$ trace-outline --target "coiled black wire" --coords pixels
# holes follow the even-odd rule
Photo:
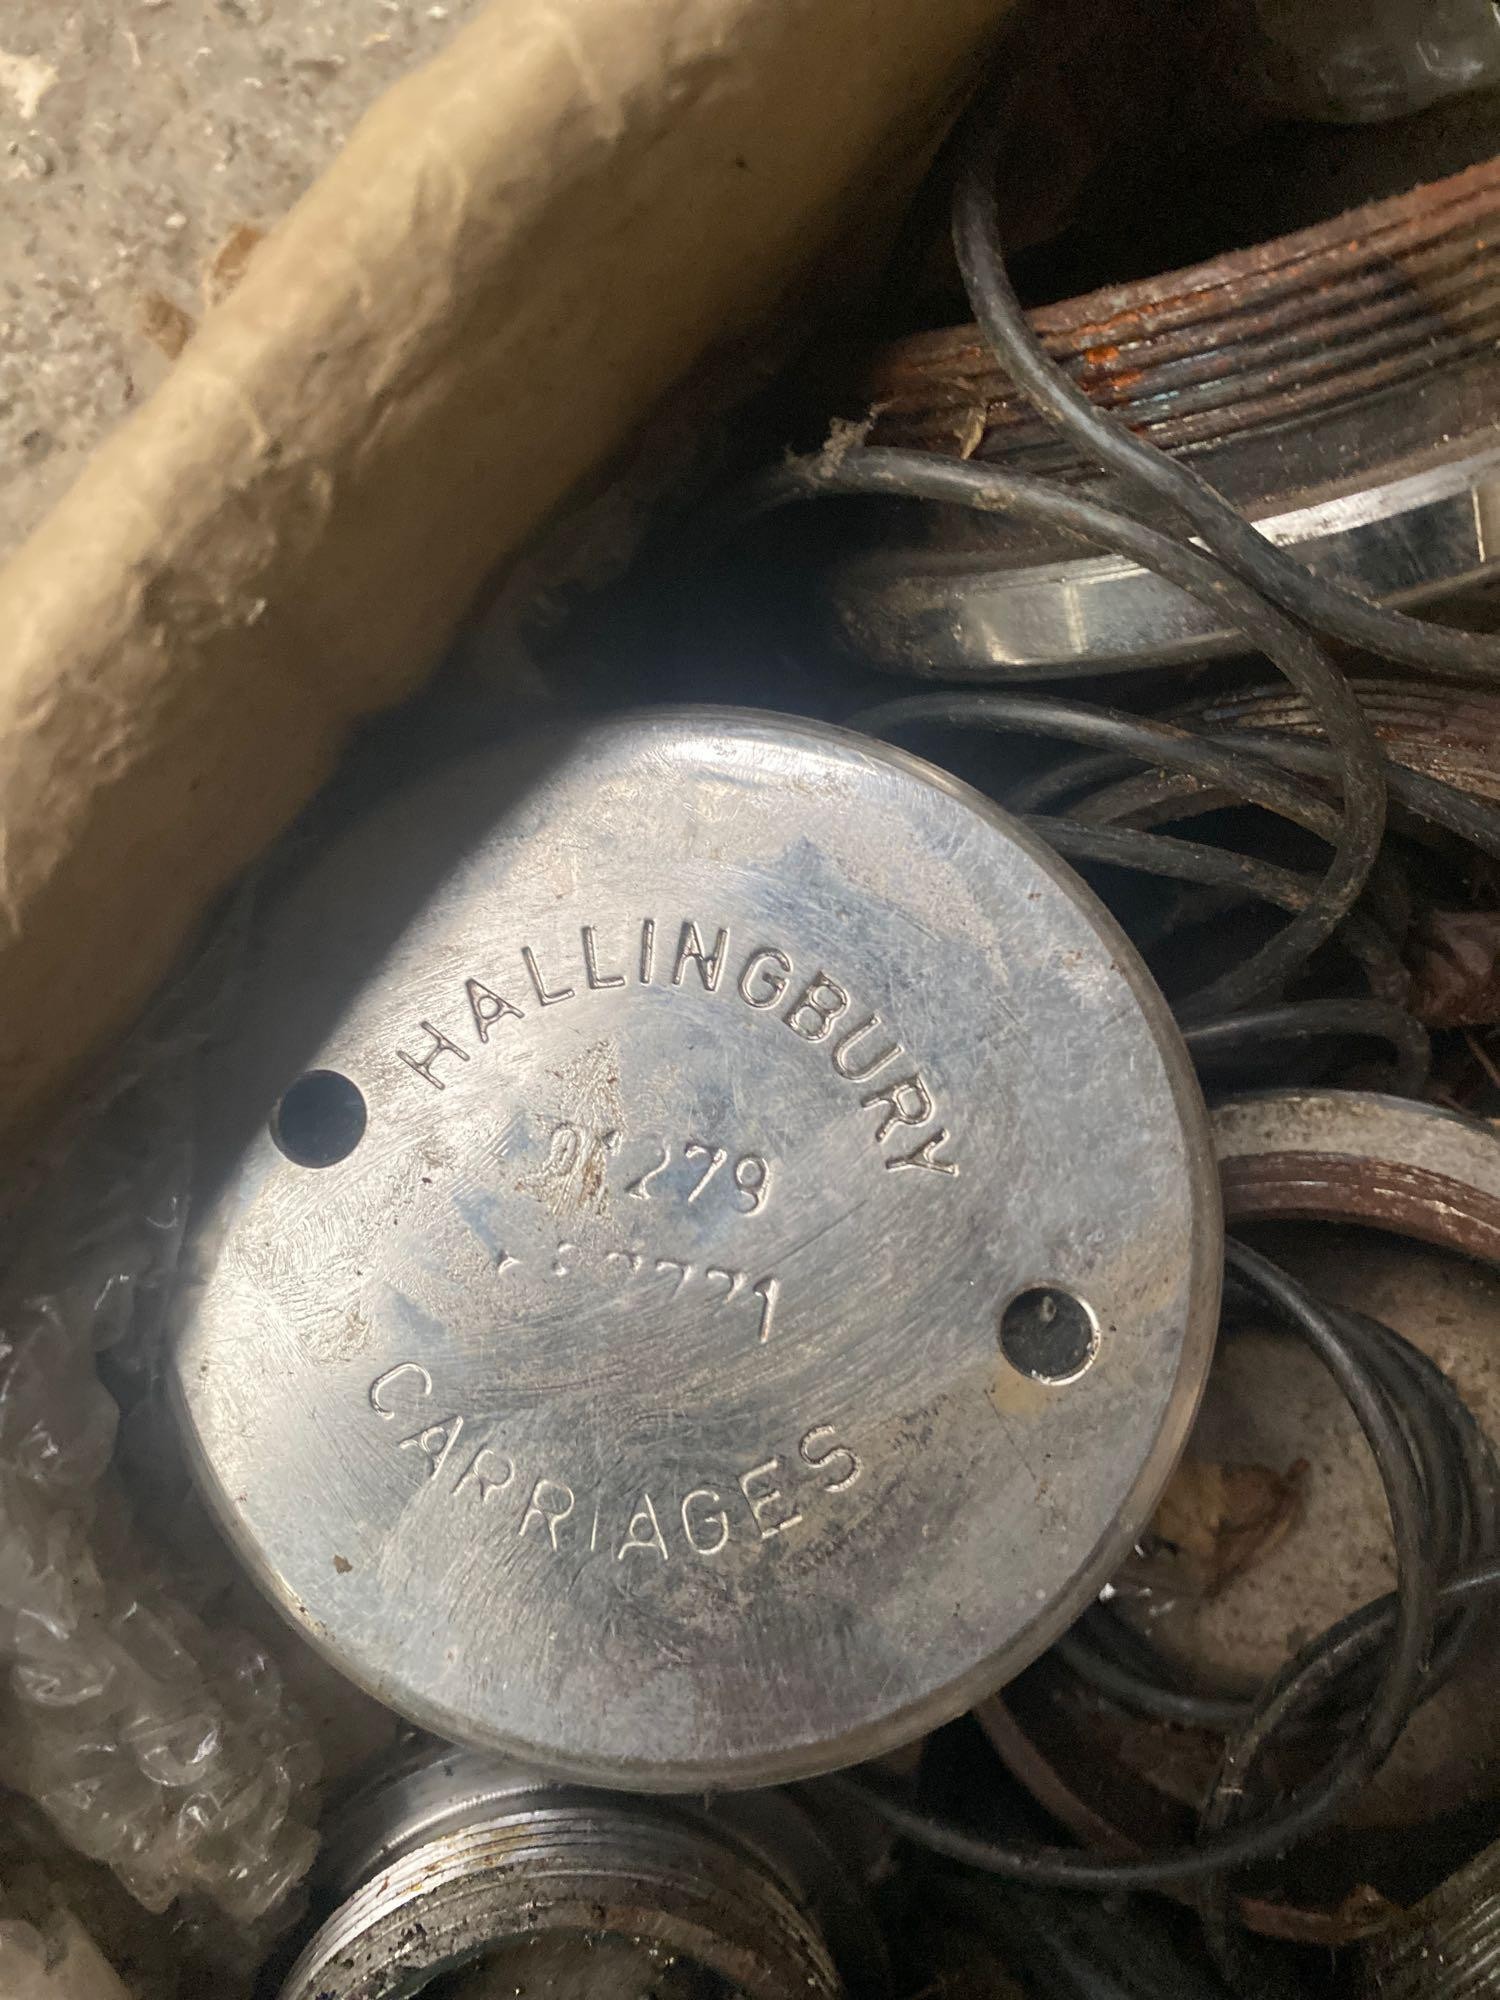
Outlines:
[[[1409,1418],[1390,1397],[1392,1356],[1370,1357],[1384,1342],[1351,1330],[1349,1318],[1323,1306],[1289,1274],[1243,1243],[1226,1244],[1229,1271],[1285,1329],[1301,1337],[1324,1364],[1350,1403],[1375,1459],[1388,1502],[1397,1573],[1397,1590],[1338,1623],[1304,1649],[1243,1709],[1237,1703],[1222,1762],[1193,1844],[1130,1860],[1105,1859],[1063,1848],[999,1843],[908,1804],[865,1777],[838,1780],[903,1835],[955,1860],[1009,1879],[1061,1887],[1113,1890],[1209,1881],[1232,1869],[1278,1856],[1296,1841],[1327,1824],[1380,1766],[1468,1626],[1446,1622],[1500,1592],[1500,1556],[1495,1555],[1493,1482],[1485,1475],[1472,1497],[1487,1548],[1477,1561],[1445,1578],[1421,1456],[1428,1443],[1414,1443]],[[1256,1812],[1254,1778],[1269,1745],[1304,1726],[1373,1662],[1377,1675],[1358,1716],[1312,1779]]]
[[[1337,815],[1328,800],[1304,780],[1282,772],[1258,749],[1225,737],[1210,741],[1177,724],[1048,694],[985,690],[927,692],[882,703],[852,715],[850,726],[884,737],[914,726],[970,727],[1108,747],[1102,757],[1078,760],[1092,778],[1101,761],[1112,777],[1118,765],[1144,762],[1264,808],[1326,839],[1337,831]],[[1057,851],[1074,860],[1106,863],[1263,901],[1293,912],[1305,910],[1318,892],[1314,879],[1234,851],[1154,833],[1032,812],[1027,820]],[[1430,1054],[1426,1033],[1388,997],[1404,990],[1405,974],[1395,947],[1366,915],[1355,911],[1337,926],[1345,946],[1365,969],[1375,997],[1365,1002],[1306,1003],[1295,1016],[1283,1010],[1260,1010],[1267,1038],[1289,1041],[1356,1033],[1390,1042],[1398,1057],[1390,1087],[1414,1092],[1426,1077]],[[1190,1028],[1198,1008],[1189,1006],[1189,1044],[1209,1065],[1232,1043],[1245,1044],[1249,1016],[1237,1012],[1198,1021],[1209,1036],[1196,1044]],[[1050,796],[1072,788],[1065,778]],[[1224,1027],[1229,1018],[1241,1023],[1237,1032]]]
[[[1201,1022],[1283,996],[1290,976],[1347,920],[1374,865],[1384,821],[1386,780],[1403,808],[1500,856],[1500,811],[1436,781],[1385,762],[1348,682],[1298,626],[1273,614],[1273,604],[1336,636],[1434,671],[1500,683],[1500,642],[1387,611],[1319,579],[1267,541],[1195,472],[1132,434],[1116,417],[1095,407],[1033,335],[1005,271],[995,215],[996,127],[983,114],[972,122],[954,200],[954,242],[972,309],[999,361],[1038,410],[1131,493],[1195,532],[1209,558],[1119,509],[1025,475],[921,453],[844,447],[784,467],[760,488],[761,507],[820,492],[895,495],[1011,513],[1140,562],[1214,607],[1309,695],[1326,735],[1321,744],[1260,731],[1252,738],[1202,734],[1082,704],[1052,703],[1046,731],[1038,725],[1045,698],[973,693],[912,697],[858,719],[867,727],[898,727],[918,714],[994,727],[1003,704],[1011,703],[1009,726],[1114,748],[1064,767],[1055,784],[1119,776],[1121,750],[1176,776],[1168,793],[1214,803],[1219,792],[1288,816],[1334,844],[1321,883],[1216,849],[1138,828],[1090,829],[1121,817],[1130,798],[1150,795],[1151,779],[1127,783],[1123,796],[1092,799],[1075,815],[1037,817],[1037,807],[1058,795],[1045,778],[1012,802],[1060,852],[1075,860],[1100,862],[1266,900],[1288,912],[1292,921],[1239,965],[1176,1004],[1185,1022]],[[1368,967],[1375,996],[1390,1004],[1405,985],[1394,946],[1383,953],[1367,931],[1346,938]],[[1266,766],[1335,779],[1344,798],[1340,827],[1313,790],[1287,791],[1267,776]],[[1399,1073],[1409,1080],[1425,1068],[1415,1034],[1386,1019],[1397,1038]]]
[[[1113,505],[997,467],[883,449],[843,448],[784,466],[760,486],[758,508],[823,493],[890,495],[1006,512],[1138,562],[1209,604],[1305,694],[1324,732],[1321,743],[1272,731],[1211,732],[1040,695],[927,693],[867,710],[855,724],[881,733],[918,722],[989,727],[1076,743],[1088,752],[1021,788],[1007,802],[1059,851],[1279,905],[1292,920],[1241,963],[1180,1003],[1190,1047],[1206,1066],[1253,1043],[1358,1034],[1389,1042],[1403,1089],[1420,1088],[1430,1056],[1425,1033],[1382,993],[1400,991],[1400,962],[1361,900],[1378,865],[1389,789],[1404,811],[1500,855],[1500,811],[1384,758],[1349,682],[1311,637],[1311,628],[1430,673],[1500,683],[1500,642],[1385,610],[1315,576],[1267,540],[1192,469],[1164,455],[1093,404],[1034,338],[1005,270],[995,215],[996,128],[983,116],[972,125],[953,208],[955,248],[974,314],[1002,366],[1037,409],[1132,495],[1197,537],[1196,549]],[[914,1807],[864,1777],[839,1780],[904,1835],[946,1856],[1019,1883],[1111,1890],[1196,1883],[1211,1942],[1224,1946],[1231,1870],[1272,1858],[1331,1820],[1383,1762],[1412,1714],[1463,1654],[1477,1610],[1500,1592],[1500,1523],[1494,1454],[1445,1376],[1387,1326],[1324,1305],[1260,1253],[1234,1241],[1225,1247],[1234,1292],[1248,1296],[1319,1356],[1354,1410],[1383,1480],[1396,1556],[1397,1588],[1315,1639],[1256,1695],[1181,1687],[1147,1643],[1102,1609],[1088,1615],[1057,1650],[1098,1689],[1150,1716],[1208,1727],[1226,1736],[1222,1764],[1191,1845],[1122,1862],[1055,1847],[1005,1845]],[[1250,803],[1296,823],[1332,848],[1321,877],[1122,822],[1152,809],[1153,789],[1188,817],[1223,801]],[[1337,931],[1367,965],[1375,998],[1284,999],[1286,984]],[[1258,1797],[1262,1764],[1273,1743],[1315,1740],[1328,1750],[1312,1776],[1289,1796]],[[1331,779],[1341,798],[1337,816],[1322,788]]]
[[[862,448],[790,461],[760,483],[751,504],[754,512],[822,494],[857,493],[943,501],[989,511],[1004,511],[1057,529],[1096,548],[1128,556],[1211,606],[1274,664],[1312,705],[1338,758],[1342,811],[1326,873],[1304,898],[1269,897],[1295,912],[1287,926],[1238,965],[1177,1004],[1184,1015],[1203,1015],[1245,1005],[1277,991],[1334,932],[1358,899],[1379,851],[1385,820],[1384,760],[1372,730],[1343,676],[1310,635],[1203,552],[1079,493],[995,466],[961,463],[918,452]],[[1207,881],[1215,862],[1175,852],[1166,845],[1157,850],[1158,872]],[[1045,830],[1062,851],[1078,854],[1084,836],[1058,823]],[[1150,868],[1149,850],[1127,840],[1114,847],[1123,865]]]
[[[897,698],[858,712],[849,725],[879,737],[918,723],[982,728],[1123,750],[1137,762],[1184,774],[1286,817],[1329,841],[1337,839],[1339,815],[1317,788],[1286,775],[1269,756],[1232,738],[1214,741],[1172,721],[1136,716],[1120,710],[1043,693],[998,690],[944,691]]]
[[[1423,1026],[1397,1004],[1372,997],[1348,997],[1297,1001],[1235,1013],[1187,1027],[1183,1037],[1198,1068],[1208,1073],[1268,1044],[1283,1045],[1325,1039],[1366,1038],[1386,1042],[1394,1058],[1388,1087],[1397,1094],[1417,1096],[1427,1079],[1431,1064],[1431,1040]]]
[[[1500,806],[1461,791],[1452,785],[1388,760],[1385,774],[1389,797],[1415,819],[1452,833],[1493,858],[1500,858]],[[1131,756],[1107,752],[1060,762],[1009,788],[1003,802],[1015,813],[1030,814],[1076,793],[1097,798],[1095,790],[1126,775],[1133,767]],[[1288,771],[1338,777],[1339,759],[1333,747],[1311,738],[1273,731],[1248,729],[1194,736],[1194,740],[1227,749],[1242,747]],[[957,726],[981,721],[978,711],[963,713],[955,704],[1006,697],[946,694],[907,697],[901,702],[884,703],[870,713],[881,716],[910,704],[930,707],[930,717],[901,717],[896,719],[950,720]],[[1184,811],[1192,811],[1190,773],[1188,784],[1176,789],[1175,803]]]
[[[1423,1354],[1392,1329],[1367,1315],[1329,1308],[1330,1316],[1381,1386],[1392,1412],[1405,1431],[1424,1496],[1432,1564],[1446,1576],[1500,1551],[1497,1529],[1497,1471],[1493,1451],[1448,1378]],[[1115,1702],[1148,1717],[1181,1725],[1228,1731],[1244,1723],[1253,1708],[1250,1698],[1186,1689],[1152,1646],[1104,1604],[1088,1612],[1054,1650],[1074,1672]],[[1424,1682],[1424,1699],[1430,1697],[1457,1659],[1472,1626],[1466,1619],[1444,1634],[1440,1655]]]

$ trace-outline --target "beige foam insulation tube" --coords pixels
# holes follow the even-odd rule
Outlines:
[[[0,578],[0,1132],[15,1135],[139,1009],[213,899],[286,823],[326,774],[352,721],[416,687],[496,562],[520,548],[712,345],[764,322],[783,289],[946,112],[1005,0],[496,0],[442,54],[376,103],[331,168],[257,251],[238,291],[207,319],[158,393],[111,438]]]

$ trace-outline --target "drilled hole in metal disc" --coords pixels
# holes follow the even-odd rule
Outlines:
[[[347,1158],[361,1142],[368,1121],[365,1099],[354,1081],[336,1071],[321,1069],[307,1072],[286,1090],[271,1118],[271,1132],[278,1149],[295,1164],[310,1168],[326,1168]]]
[[[1043,1383],[1062,1384],[1075,1380],[1091,1365],[1098,1351],[1098,1327],[1091,1309],[1068,1291],[1052,1286],[1036,1286],[1019,1293],[1002,1312],[999,1341],[1006,1359],[1021,1372]]]

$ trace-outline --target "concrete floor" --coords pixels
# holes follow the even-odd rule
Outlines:
[[[152,391],[216,290],[231,282],[244,257],[330,159],[365,108],[400,75],[437,50],[482,0],[0,0],[0,562],[71,481],[106,430]]]

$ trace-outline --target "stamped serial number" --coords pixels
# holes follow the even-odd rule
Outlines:
[[[617,1160],[624,1194],[639,1201],[660,1200],[696,1204],[719,1182],[711,1201],[722,1193],[739,1213],[749,1216],[762,1212],[770,1194],[772,1171],[769,1161],[757,1152],[735,1156],[715,1139],[684,1138],[679,1143],[649,1136],[629,1142],[618,1129],[590,1130],[572,1121],[561,1121],[551,1128],[544,1174],[558,1180],[578,1174],[591,1198],[604,1186]],[[628,1166],[621,1157],[631,1145],[636,1150]]]
[[[622,1284],[659,1289],[665,1297],[674,1300],[685,1293],[699,1295],[703,1303],[718,1307],[756,1302],[759,1308],[758,1341],[770,1340],[781,1290],[780,1280],[774,1273],[752,1278],[745,1270],[653,1253],[634,1243],[603,1248],[563,1238],[539,1258],[528,1258],[500,1249],[495,1260],[497,1277],[524,1270],[547,1283],[600,1272]]]

